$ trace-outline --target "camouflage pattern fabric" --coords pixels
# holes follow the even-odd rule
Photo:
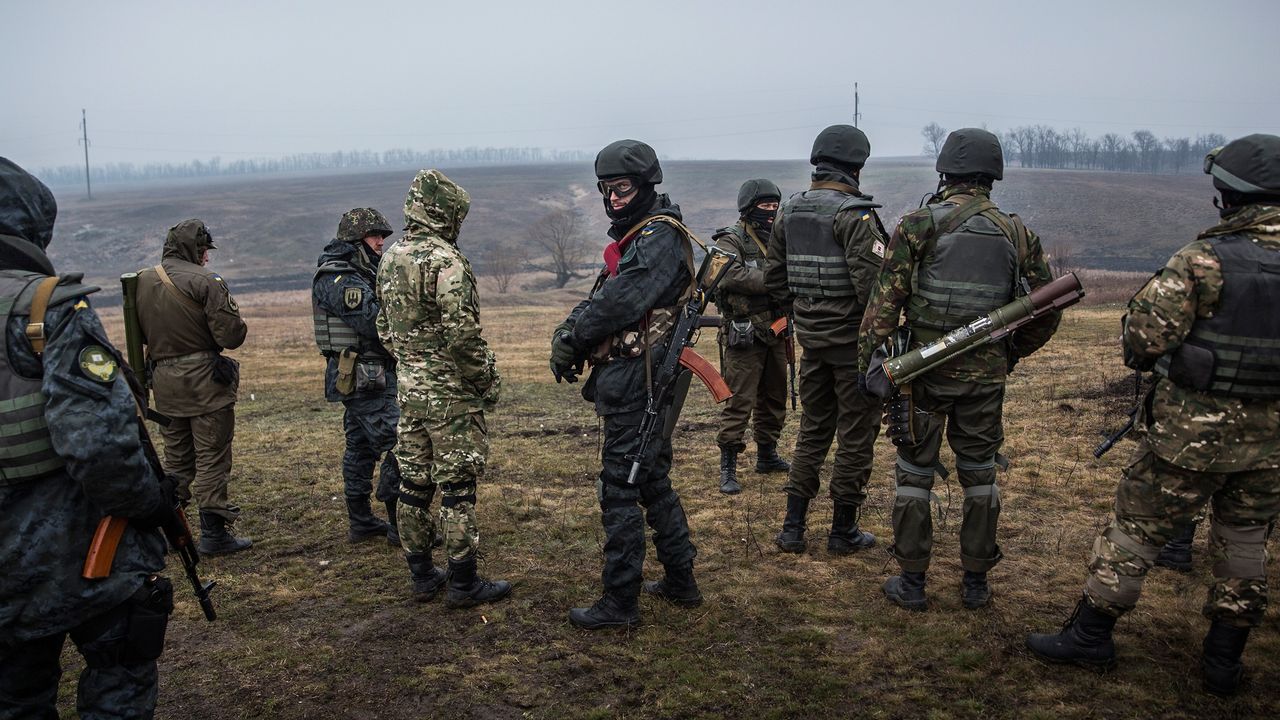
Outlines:
[[[359,242],[369,235],[389,236],[393,231],[384,216],[377,210],[373,208],[355,208],[343,214],[338,227],[335,239],[341,242],[352,243]]]
[[[474,555],[479,540],[474,511],[476,484],[483,475],[488,449],[484,412],[496,404],[501,383],[493,355],[481,335],[476,280],[467,259],[456,246],[459,230],[471,203],[468,193],[437,170],[418,172],[405,203],[406,235],[385,252],[378,272],[378,295],[381,306],[376,323],[381,341],[396,357],[398,372],[397,398],[402,410],[398,428],[402,510],[400,533],[407,552],[429,552],[434,529],[428,506],[438,484],[442,491],[441,522],[446,534],[446,552],[451,559],[462,560]]]
[[[913,291],[913,276],[920,264],[927,259],[923,256],[936,228],[930,208],[923,208],[904,216],[893,234],[871,294],[871,299],[861,320],[858,363],[861,371],[866,372],[873,351],[899,326],[899,317]],[[1045,344],[1057,329],[1061,313],[1051,313],[1016,332],[1009,344],[997,343],[983,345],[950,361],[931,372],[958,380],[991,383],[1003,383],[1013,361],[1028,356]],[[1020,270],[1033,290],[1054,280],[1038,236],[1028,229],[1028,251]],[[972,198],[989,198],[991,189],[976,185],[951,185],[934,202],[963,203]],[[926,343],[921,337],[913,338],[912,350]]]

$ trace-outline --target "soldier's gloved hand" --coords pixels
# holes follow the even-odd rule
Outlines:
[[[570,341],[572,334],[572,325],[566,322],[559,325],[553,332],[551,346],[550,368],[558,383],[565,380],[571,383],[577,381],[577,375],[580,370],[577,366],[579,353],[573,346]]]
[[[482,393],[481,398],[484,410],[491,410],[497,405],[500,395],[501,377],[495,372],[492,381],[486,390]]]
[[[857,387],[860,394],[866,397],[876,398],[879,399],[879,396],[872,392],[869,388],[868,384],[867,373],[863,372],[859,372],[857,376]]]
[[[159,487],[162,500],[160,508],[146,516],[129,519],[136,527],[148,529],[166,526],[176,521],[174,509],[177,505],[176,494],[176,481],[174,477],[166,473],[159,480]]]

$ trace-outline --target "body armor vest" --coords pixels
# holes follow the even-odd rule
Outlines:
[[[823,188],[801,192],[790,199],[776,221],[783,223],[787,250],[787,281],[790,292],[798,297],[815,298],[854,297],[856,293],[844,249],[835,237],[834,226],[837,214],[844,209],[862,208],[871,209],[881,206],[863,197],[854,196],[834,190]]]
[[[1157,361],[1156,372],[1187,388],[1234,397],[1280,399],[1280,314],[1276,310],[1280,305],[1280,252],[1261,247],[1244,235],[1228,235],[1207,239],[1220,260],[1224,280],[1219,309],[1209,318],[1197,318],[1183,344]]]
[[[46,276],[41,274],[16,271],[0,271],[0,332],[4,333],[4,351],[0,353],[0,467],[0,485],[11,485],[63,475],[64,462],[53,449],[44,413],[46,400],[42,392],[42,378],[26,378],[17,374],[9,364],[8,325],[12,316],[28,314],[36,284]]]
[[[1019,277],[1020,250],[1008,232],[1018,233],[1013,224],[996,223],[993,209],[971,215],[955,228],[937,235],[927,243],[922,260],[914,272],[912,293],[906,307],[907,322],[913,328],[945,334],[1014,300]],[[949,215],[965,210],[966,205],[930,205],[935,227],[944,228]]]
[[[721,289],[717,289],[715,302],[722,316],[727,320],[740,321],[754,316],[771,314],[772,305],[768,294],[747,294]],[[756,262],[755,269],[762,269],[767,256],[758,243],[744,229],[740,224],[720,229],[713,237],[713,242],[730,235],[736,239],[736,247],[741,249],[736,253],[742,263]]]
[[[383,355],[381,348],[359,335],[339,317],[329,314],[313,299],[313,322],[315,341],[321,353],[326,356],[340,353],[350,347],[355,347],[361,355]],[[351,264],[341,261],[332,261],[319,267],[313,277],[313,284],[321,275],[343,273],[357,273],[358,269]]]

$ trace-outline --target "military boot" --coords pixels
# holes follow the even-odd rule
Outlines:
[[[832,524],[827,547],[828,552],[837,555],[848,555],[873,546],[875,542],[875,536],[869,532],[861,531],[858,526],[858,514],[859,506],[851,504],[837,502],[834,507],[832,520]]]
[[[970,571],[965,570],[962,581],[962,604],[967,609],[979,609],[988,605],[991,599],[991,592],[987,580],[987,573]]]
[[[354,544],[377,538],[385,538],[389,532],[389,524],[373,515],[370,500],[366,497],[363,498],[346,498],[349,520],[349,528],[348,537],[349,543]]]
[[[810,499],[788,494],[786,513],[781,531],[775,539],[775,543],[783,552],[796,553],[803,553],[806,548],[806,542],[804,538],[806,527],[806,517]]]
[[[645,593],[666,601],[679,607],[690,608],[700,606],[703,602],[703,597],[698,588],[693,575],[693,567],[691,563],[677,568],[666,568],[665,577],[661,580],[644,582],[641,589]]]
[[[926,574],[922,572],[915,572],[903,571],[899,575],[889,578],[884,584],[882,589],[890,601],[902,608],[914,611],[924,611],[928,605],[924,590],[926,582]]]
[[[1102,671],[1114,668],[1116,655],[1111,633],[1118,619],[1095,608],[1083,597],[1058,634],[1029,634],[1026,639],[1026,647],[1038,658],[1053,663],[1072,663],[1085,667]]]
[[[721,446],[720,473],[720,493],[731,495],[740,493],[742,489],[737,479],[736,469],[738,450],[727,446]]]
[[[1243,664],[1239,661],[1246,645],[1251,628],[1233,626],[1220,619],[1215,619],[1203,641],[1203,653],[1201,663],[1204,690],[1211,694],[1224,697],[1233,695],[1238,691],[1243,675]]]
[[[449,560],[449,579],[446,600],[447,607],[455,609],[472,607],[480,604],[496,602],[510,594],[511,586],[509,582],[500,580],[490,581],[478,576],[476,568],[476,559],[474,555],[463,561]]]
[[[412,600],[419,602],[426,602],[432,599],[445,584],[448,574],[445,570],[434,566],[431,551],[416,553],[406,553],[406,560],[410,570],[412,585]]]
[[[201,537],[195,549],[202,555],[213,556],[229,554],[245,550],[252,546],[252,540],[248,538],[238,538],[234,536],[225,517],[215,513],[203,511],[199,513]]]
[[[628,601],[618,598],[608,593],[606,593],[589,608],[572,608],[569,612],[569,621],[576,627],[587,630],[596,630],[637,627],[640,623],[638,604],[635,599]]]
[[[388,518],[388,529],[386,535],[388,545],[395,547],[401,547],[401,539],[398,532],[397,511],[397,499],[393,499],[385,501],[385,505]]]
[[[777,444],[765,444],[757,443],[757,462],[755,467],[756,473],[771,473],[788,472],[791,466],[787,461],[777,454]]]
[[[1180,531],[1178,535],[1168,541],[1162,548],[1154,564],[1180,572],[1190,572],[1192,568],[1192,545],[1197,527],[1195,522],[1189,524]]]

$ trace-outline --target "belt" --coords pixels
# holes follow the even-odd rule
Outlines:
[[[154,360],[155,366],[165,366],[177,364],[185,360],[202,359],[212,359],[216,358],[220,355],[219,351],[204,350],[166,358]]]

